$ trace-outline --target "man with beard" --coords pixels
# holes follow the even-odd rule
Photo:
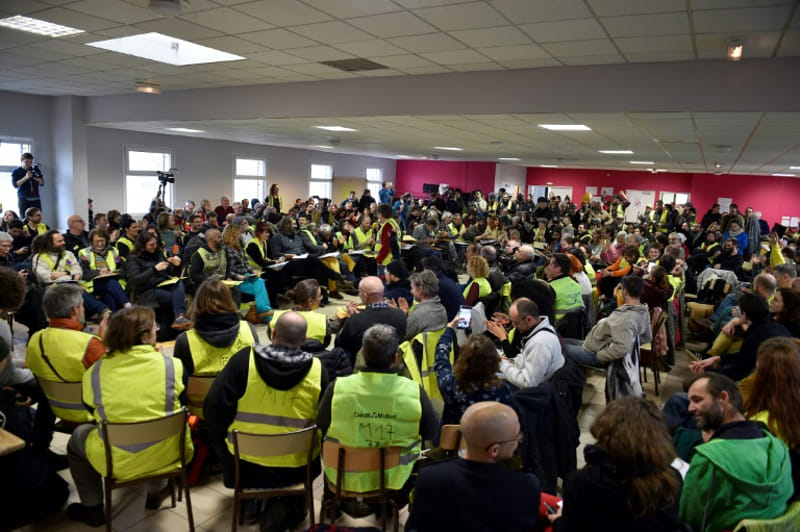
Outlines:
[[[755,422],[744,419],[742,397],[734,380],[719,374],[707,373],[691,381],[689,392],[689,413],[693,415],[698,429],[702,430],[705,443],[697,446],[685,479],[680,504],[680,520],[701,532],[733,529],[743,518],[770,519],[780,516],[786,511],[786,505],[793,492],[790,457],[785,444]]]
[[[739,243],[736,239],[731,237],[724,241],[722,248],[722,253],[715,259],[714,268],[731,271],[741,280],[743,273],[742,267],[743,263],[743,258],[739,251]]]

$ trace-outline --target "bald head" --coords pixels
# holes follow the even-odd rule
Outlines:
[[[482,462],[496,462],[509,458],[517,447],[516,438],[520,430],[520,426],[517,414],[512,408],[501,403],[488,401],[473,404],[464,413],[461,420],[461,429],[467,452],[465,459]]]
[[[281,314],[274,326],[272,344],[277,345],[294,348],[301,346],[306,340],[307,323],[304,317],[298,313],[293,311],[289,311]]]
[[[384,287],[382,281],[377,276],[369,276],[362,279],[359,283],[359,293],[362,303],[366,304],[370,304],[382,301],[384,294]]]

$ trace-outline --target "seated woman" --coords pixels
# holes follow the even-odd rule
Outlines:
[[[467,274],[472,280],[465,286],[463,293],[466,306],[473,306],[482,298],[491,294],[491,286],[488,279],[489,273],[489,265],[485,258],[481,256],[473,256],[469,258],[466,266]]]
[[[651,269],[650,273],[644,276],[644,288],[641,300],[642,303],[646,303],[651,311],[655,308],[666,309],[668,301],[672,295],[674,290],[668,280],[666,270],[661,265],[656,265]]]
[[[331,334],[328,328],[327,317],[318,310],[322,297],[322,292],[318,281],[314,279],[306,279],[297,283],[294,289],[289,291],[288,296],[293,299],[294,304],[291,310],[296,311],[304,317],[307,323],[307,340],[318,340],[324,347],[330,343]],[[276,323],[279,317],[288,310],[275,311],[271,323]],[[272,339],[272,327],[270,327],[269,335]]]
[[[800,291],[792,288],[785,288],[778,288],[770,304],[770,312],[775,320],[786,328],[794,338],[800,338]]]
[[[628,246],[624,248],[621,256],[612,264],[599,272],[601,278],[599,279],[598,286],[600,293],[608,298],[612,298],[614,289],[622,278],[632,272],[633,265],[635,264],[639,256],[639,249],[635,246]]]
[[[113,311],[130,306],[130,302],[121,284],[124,263],[120,258],[115,246],[109,245],[108,236],[104,229],[94,229],[89,233],[90,247],[80,250],[78,256],[83,272],[84,285],[87,291],[102,298],[107,307]]]
[[[137,304],[155,309],[160,306],[170,308],[174,316],[174,320],[171,327],[178,330],[185,330],[192,327],[192,323],[186,316],[184,284],[177,278],[180,273],[181,260],[179,256],[174,256],[167,258],[161,246],[160,239],[149,231],[142,231],[136,240],[134,250],[127,260],[127,269],[131,292]]]
[[[271,269],[270,266],[287,261],[282,255],[275,260],[269,259],[268,245],[268,241],[270,237],[270,228],[268,224],[262,221],[256,222],[253,238],[246,246],[245,250],[250,267],[264,279],[270,301],[276,301],[277,296],[283,287],[283,275],[279,270]]]
[[[222,241],[226,251],[226,256],[231,279],[242,281],[237,287],[240,292],[254,296],[257,316],[253,320],[248,314],[248,321],[255,323],[267,323],[272,315],[272,310],[264,279],[256,275],[253,269],[249,265],[241,243],[241,226],[237,224],[228,224],[222,232]]]
[[[586,466],[581,470],[571,473],[564,482],[564,508],[547,517],[553,522],[555,532],[595,530],[645,530],[670,532],[681,529],[678,512],[682,483],[680,473],[670,466],[676,455],[663,418],[656,405],[643,398],[627,397],[613,402],[595,419],[590,428],[591,434],[597,439],[597,443],[586,447],[584,451]]]
[[[456,317],[447,326],[436,347],[434,369],[444,402],[441,424],[458,424],[464,411],[472,404],[483,401],[495,401],[512,406],[512,391],[508,384],[498,375],[500,362],[495,346],[487,336],[472,334],[459,349],[459,355],[454,366],[451,366],[449,356],[455,336],[457,324],[460,318]]]

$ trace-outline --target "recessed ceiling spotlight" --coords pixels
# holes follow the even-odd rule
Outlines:
[[[638,165],[645,165],[650,166],[654,165],[654,161],[629,161],[629,164]]]
[[[357,129],[349,128],[341,126],[313,126],[316,128],[325,130],[329,131],[340,132],[354,132],[358,131]]]
[[[585,125],[579,124],[538,124],[538,127],[553,131],[591,131],[591,128]]]
[[[136,81],[136,91],[149,94],[160,94],[161,92],[160,84],[158,82],[150,81]]]
[[[442,150],[447,151],[463,151],[463,148],[457,147],[439,146],[435,146],[434,149]]]
[[[0,25],[11,29],[52,37],[59,37],[76,34],[85,32],[84,30],[53,23],[46,21],[24,16],[19,15],[0,19]]]
[[[722,164],[718,162],[716,163],[714,163],[714,167],[718,169],[720,169],[722,166]]]
[[[733,61],[737,61],[741,60],[743,52],[743,45],[740,39],[732,39],[727,46],[727,56],[728,60]]]
[[[622,155],[629,155],[635,153],[631,150],[599,150],[599,153],[605,154]]]

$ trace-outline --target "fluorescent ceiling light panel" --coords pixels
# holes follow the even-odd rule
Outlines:
[[[585,125],[579,124],[538,124],[539,127],[549,130],[554,131],[591,131],[591,128]]]
[[[781,177],[796,177],[796,175],[795,174],[783,173],[773,173],[772,176]]]
[[[800,170],[800,166],[790,166],[790,170]]]
[[[626,155],[633,154],[634,152],[630,150],[599,150],[599,153],[606,154],[622,155]]]
[[[154,32],[112,39],[87,43],[87,45],[116,52],[139,57],[163,63],[179,66],[241,60],[246,58],[225,52],[155,32]]]
[[[497,159],[500,161],[518,161],[522,160],[520,158],[512,157],[501,157]]]
[[[395,157],[400,158],[409,158],[411,157],[407,155],[397,154],[399,155],[395,155]]]
[[[353,132],[358,131],[357,129],[349,128],[341,126],[313,126],[316,128],[325,130],[329,131],[340,132]]]
[[[434,149],[449,151],[463,151],[463,149],[459,147],[438,146],[437,146],[435,146]]]
[[[315,145],[311,147],[314,148],[329,149],[333,149],[333,147],[332,146],[322,145]]]
[[[647,165],[651,166],[655,164],[654,163],[653,161],[629,161],[629,164],[638,165]]]
[[[544,165],[539,165],[539,167],[544,168],[558,168],[558,165],[552,165],[542,164]]]
[[[59,37],[76,34],[85,32],[84,30],[61,25],[25,16],[18,15],[16,16],[0,19],[0,25],[8,28],[51,37]]]
[[[197,129],[185,128],[179,127],[175,127],[177,128],[165,128],[168,130],[177,132],[190,133],[204,133],[207,131]]]

